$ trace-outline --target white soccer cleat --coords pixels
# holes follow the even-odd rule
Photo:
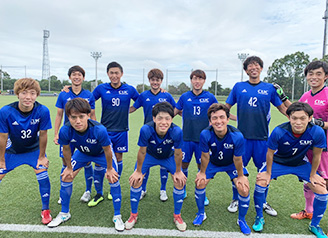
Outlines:
[[[147,189],[146,191],[142,191],[140,196],[140,200],[141,200],[146,196],[147,192]]]
[[[69,212],[67,213],[60,212],[55,219],[54,219],[47,225],[49,228],[53,228],[58,226],[62,223],[65,222],[71,218],[71,214]]]
[[[187,227],[186,223],[185,223],[181,217],[181,214],[178,215],[174,214],[174,222],[176,226],[179,231],[185,231]]]
[[[133,228],[137,221],[138,217],[138,213],[135,214],[131,212],[131,214],[129,218],[125,223],[125,229],[127,230],[131,230]]]
[[[239,204],[238,200],[232,200],[232,201],[228,207],[229,208],[227,208],[229,212],[234,213],[238,211],[238,202]]]
[[[113,221],[115,225],[115,229],[120,232],[123,231],[124,231],[125,227],[124,222],[123,223],[121,215],[115,215],[117,216],[113,216]]]
[[[90,191],[85,191],[83,195],[81,196],[80,200],[81,202],[85,202],[85,203],[90,201],[91,199],[91,195]]]
[[[163,203],[164,202],[168,200],[168,196],[167,195],[166,190],[160,190],[160,199]]]
[[[277,216],[277,213],[275,209],[273,208],[266,202],[267,203],[263,203],[263,210],[268,214],[272,216]]]

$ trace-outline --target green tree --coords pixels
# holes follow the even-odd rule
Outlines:
[[[215,89],[216,81],[212,81],[211,84],[211,85],[208,89],[208,91],[215,95]],[[223,92],[222,86],[221,84],[217,83],[217,95],[222,95],[222,90]]]
[[[168,85],[168,89],[169,87],[168,91],[170,94],[175,95],[179,95],[179,93],[177,87],[176,87],[173,85]]]
[[[143,91],[143,85],[144,87],[145,92],[146,90],[150,90],[151,87],[145,84],[139,84],[138,86],[137,84],[136,90],[140,93],[144,92]]]
[[[183,82],[178,86],[178,90],[179,94],[182,94],[190,90],[190,88]]]
[[[263,81],[271,83],[276,83],[280,85],[291,100],[292,94],[293,82],[294,80],[294,100],[300,98],[304,91],[304,86],[306,82],[303,71],[306,66],[309,62],[309,56],[303,52],[296,52],[296,53],[284,56],[283,58],[278,59],[277,58],[269,68],[267,73],[267,77],[265,77]]]

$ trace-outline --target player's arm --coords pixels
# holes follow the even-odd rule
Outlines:
[[[312,123],[314,123],[314,124],[319,126],[323,128],[324,129],[328,129],[328,123],[320,119],[317,119],[313,117],[312,119]]]
[[[210,157],[209,152],[205,153],[206,152],[202,152],[201,156],[201,160],[200,171],[197,173],[195,181],[196,185],[196,186],[200,186],[201,184],[206,182],[206,174],[205,174],[209,161]]]
[[[0,169],[6,169],[5,158],[5,154],[6,148],[8,137],[8,133],[0,133]]]
[[[257,180],[265,180],[267,186],[270,182],[271,178],[272,166],[273,162],[273,158],[275,150],[268,148],[266,156],[266,161],[267,171],[260,173],[257,176]]]
[[[275,83],[273,83],[274,88],[275,86],[276,91],[280,98],[286,108],[288,108],[292,103],[290,102],[288,97],[284,92],[282,88],[279,84]]]
[[[59,145],[58,142],[59,134],[59,130],[63,117],[63,112],[64,110],[60,108],[57,108],[57,112],[55,120],[54,133],[54,138],[53,140],[55,144]]]
[[[288,117],[286,113],[287,107],[283,104],[285,103],[282,104],[278,106],[277,107],[277,108],[281,113],[287,117]]]
[[[181,117],[182,115],[182,110],[180,110],[176,108],[174,108],[174,115],[175,117],[178,113]]]
[[[105,175],[109,182],[110,183],[114,183],[118,181],[119,176],[118,174],[112,166],[112,153],[111,146],[109,145],[107,146],[102,147],[104,151],[107,163],[107,170]]]
[[[90,117],[91,119],[96,121],[96,118],[95,109],[91,109]]]
[[[312,165],[310,175],[310,181],[314,187],[317,184],[321,185],[325,187],[326,187],[324,179],[316,174],[317,170],[321,160],[321,155],[323,150],[322,148],[314,147],[313,148],[313,154]]]
[[[136,111],[137,110],[134,106],[130,106],[129,111],[129,113],[132,113]]]
[[[243,165],[242,156],[234,156],[233,159],[234,164],[236,168],[238,176],[235,181],[236,186],[239,187],[239,185],[244,192],[248,192],[249,190],[249,183],[247,177],[244,175],[243,170]]]
[[[229,119],[234,120],[232,121],[237,121],[237,116],[230,113]],[[231,108],[233,106],[227,103],[224,105],[229,108],[230,111]]]
[[[36,168],[37,167],[38,169],[40,165],[44,166],[44,167],[48,168],[49,164],[49,161],[46,156],[47,137],[47,130],[40,130],[39,133],[39,156],[37,164]]]
[[[173,176],[174,183],[175,182],[179,184],[183,187],[186,183],[187,178],[181,170],[182,164],[182,150],[180,149],[175,148],[174,151],[174,155],[176,166],[176,170]]]
[[[62,180],[65,181],[65,178],[73,179],[73,170],[71,162],[71,155],[72,157],[71,150],[69,143],[68,145],[63,145],[63,158],[67,166],[64,170],[61,175],[62,176]]]
[[[141,147],[140,145],[139,150],[137,156],[137,167],[136,169],[130,177],[129,180],[130,186],[135,187],[139,187],[139,183],[141,187],[141,185],[143,178],[144,177],[142,173],[142,166],[146,155],[147,147]]]

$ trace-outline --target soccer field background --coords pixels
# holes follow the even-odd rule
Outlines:
[[[0,185],[0,223],[41,225],[41,220],[40,214],[41,204],[36,177],[32,168],[25,165],[16,169],[5,176]],[[197,211],[194,195],[194,181],[197,171],[196,163],[193,158],[189,168],[189,175],[187,183],[187,197],[184,202],[182,210],[182,217],[188,225],[187,230],[198,230],[239,232],[239,228],[236,224],[238,214],[229,213],[227,209],[232,197],[231,183],[228,176],[224,173],[217,174],[207,187],[206,192],[211,204],[206,207],[207,219],[201,227],[193,227],[192,222]],[[264,214],[266,223],[263,233],[292,234],[310,234],[307,228],[309,220],[294,220],[289,217],[291,213],[299,211],[304,208],[303,186],[295,176],[288,175],[271,182],[268,198],[268,202],[278,211],[278,216],[274,217]],[[168,179],[167,190],[169,200],[164,203],[159,200],[160,180],[158,167],[151,168],[147,189],[147,195],[139,204],[139,215],[135,228],[175,229],[173,221],[173,200],[172,193],[173,187],[172,178]],[[112,202],[106,198],[110,188],[106,179],[104,179],[104,194],[106,199],[96,207],[90,208],[79,200],[85,189],[84,170],[82,169],[74,181],[70,207],[72,218],[60,226],[81,226],[114,227],[112,222],[113,212]],[[130,190],[128,179],[134,169],[138,148],[137,143],[139,131],[143,123],[143,113],[142,108],[131,114],[130,113],[129,152],[123,155],[124,166],[121,179],[122,193],[122,206],[121,213],[124,221],[128,219],[130,212]],[[57,215],[61,208],[57,203],[60,187],[59,176],[61,168],[61,160],[58,155],[59,147],[53,143],[54,132],[52,128],[48,133],[47,155],[50,162],[49,173],[51,188],[50,208],[53,218]],[[257,172],[252,162],[248,166],[249,173],[251,199],[250,206],[246,219],[249,225],[253,225],[255,214],[253,195],[254,185]],[[58,97],[38,97],[37,101],[47,106],[51,114],[52,126],[54,126],[56,111],[55,104]],[[0,237],[44,237],[45,233],[31,233],[0,231]],[[277,125],[288,120],[275,109],[277,108],[272,108],[272,117],[270,125],[270,131]],[[18,99],[14,96],[0,96],[0,108]],[[64,233],[61,237],[96,237],[92,235],[70,234]],[[101,105],[100,99],[96,104],[96,110],[97,120],[100,121]],[[321,223],[322,230],[327,231],[328,222],[325,215]],[[181,127],[181,116],[176,116],[173,121]],[[47,237],[59,237],[56,233],[47,233]],[[236,105],[232,109],[232,114],[236,114]],[[96,194],[93,186],[92,197]],[[229,122],[235,126],[236,122]]]

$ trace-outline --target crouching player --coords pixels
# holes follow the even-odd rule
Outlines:
[[[313,217],[308,229],[318,237],[327,237],[319,226],[320,221],[324,214],[327,204],[327,193],[325,180],[316,173],[320,162],[322,150],[327,146],[324,130],[320,127],[310,123],[313,114],[313,110],[307,103],[299,102],[295,102],[289,106],[286,112],[290,121],[278,126],[274,129],[268,140],[268,149],[266,159],[266,166],[262,168],[257,176],[256,184],[254,194],[254,200],[257,216],[252,230],[259,232],[263,230],[264,221],[262,209],[265,198],[265,191],[271,180],[280,176],[290,174],[296,175],[299,179],[307,183],[308,187],[314,192],[315,196],[313,207]],[[312,166],[309,162],[306,154],[310,147],[313,151],[313,155]]]
[[[34,169],[38,181],[42,204],[42,210],[41,215],[43,224],[47,224],[52,220],[49,209],[50,187],[50,183],[47,170],[49,163],[45,153],[47,142],[47,130],[51,129],[51,125],[49,109],[36,101],[37,96],[39,96],[41,90],[39,84],[36,80],[29,78],[23,78],[15,82],[14,87],[14,91],[18,98],[18,102],[15,102],[1,108],[0,113],[0,183],[6,174],[21,165],[26,164],[30,166]],[[6,144],[8,148],[6,150]]]
[[[181,210],[183,202],[184,192],[184,186],[186,182],[186,177],[181,170],[182,156],[181,145],[182,147],[182,131],[179,127],[172,123],[174,112],[172,105],[167,102],[162,102],[155,105],[152,110],[153,121],[146,124],[141,128],[138,144],[140,148],[138,152],[136,169],[130,177],[129,180],[131,187],[130,193],[131,213],[130,218],[125,223],[125,228],[128,230],[133,228],[138,218],[138,206],[142,189],[142,184],[145,173],[152,167],[158,165],[166,168],[171,173],[174,185],[173,195],[174,203],[174,222],[178,230],[185,231],[187,226],[181,217]]]
[[[227,125],[229,121],[229,108],[222,104],[214,103],[208,108],[208,117],[210,122],[210,126],[203,130],[200,135],[200,150],[202,150],[200,171],[197,174],[195,182],[196,184],[195,195],[196,203],[198,207],[198,212],[193,222],[194,226],[200,226],[206,218],[205,208],[204,204],[206,187],[210,180],[213,179],[217,172],[226,172],[234,183],[238,191],[239,195],[238,197],[239,215],[237,222],[242,233],[248,235],[252,232],[247,224],[245,218],[249,205],[250,200],[249,191],[249,183],[247,178],[248,172],[243,166],[242,157],[244,153],[244,138],[241,132],[233,126]]]
[[[58,143],[63,145],[63,155],[67,166],[61,174],[62,177],[60,193],[62,207],[61,211],[53,221],[48,224],[48,227],[56,227],[62,223],[70,219],[71,215],[69,211],[69,207],[73,184],[72,184],[73,180],[80,170],[90,162],[94,162],[104,168],[107,168],[105,175],[108,180],[111,187],[111,193],[113,197],[114,216],[113,220],[116,230],[120,231],[124,231],[124,224],[121,218],[120,210],[121,206],[121,187],[118,178],[116,158],[113,155],[110,140],[106,128],[99,123],[90,119],[91,108],[89,104],[85,99],[80,98],[76,98],[66,102],[65,111],[70,123],[66,123],[60,130]],[[98,193],[102,194],[103,176],[99,182],[94,185]],[[70,143],[77,149],[72,157]]]

